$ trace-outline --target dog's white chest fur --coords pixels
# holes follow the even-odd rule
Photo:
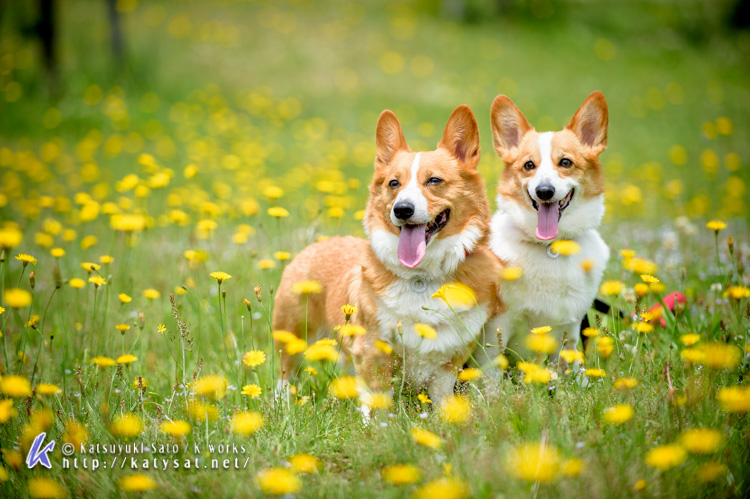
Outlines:
[[[514,223],[512,215],[504,211],[499,211],[492,217],[490,247],[495,254],[510,266],[522,268],[523,276],[517,280],[503,282],[501,289],[502,299],[507,311],[500,327],[504,328],[505,341],[511,335],[528,333],[531,327],[550,326],[567,330],[574,345],[578,340],[571,335],[577,335],[577,325],[590,307],[596,295],[609,255],[609,249],[595,229],[588,229],[574,237],[581,249],[578,254],[551,258],[548,253],[548,245],[531,241]],[[582,264],[587,260],[594,264],[585,272]]]
[[[405,372],[407,381],[415,387],[427,387],[433,378],[440,375],[439,369],[448,364],[468,347],[472,346],[487,319],[487,305],[460,307],[451,310],[442,299],[430,297],[443,283],[435,280],[423,281],[427,288],[421,292],[414,291],[410,280],[397,279],[378,300],[378,318],[384,338],[393,345],[395,357],[401,357],[403,347],[406,351]],[[419,322],[433,327],[437,332],[437,337],[432,339],[424,338],[416,333],[413,326]],[[399,335],[396,325],[400,319],[402,326],[403,336]],[[433,310],[424,310],[424,306]]]

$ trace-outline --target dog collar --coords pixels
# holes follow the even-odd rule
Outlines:
[[[411,287],[414,292],[420,293],[424,292],[427,288],[427,283],[420,276],[416,276],[411,279],[410,284]]]
[[[546,251],[549,258],[555,259],[559,258],[560,254],[559,252],[552,248],[552,244],[548,244],[547,247]]]

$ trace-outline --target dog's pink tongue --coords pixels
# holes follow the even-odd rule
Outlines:
[[[555,202],[551,203],[544,203],[539,203],[538,216],[538,223],[536,231],[536,237],[541,240],[550,240],[556,237],[558,233],[559,204]]]
[[[406,267],[413,268],[417,266],[422,260],[425,254],[426,248],[425,236],[427,224],[419,225],[404,225],[401,230],[397,252],[400,263]]]

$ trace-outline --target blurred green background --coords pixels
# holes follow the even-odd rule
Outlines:
[[[396,111],[412,149],[433,149],[454,106],[469,103],[479,119],[483,150],[481,166],[491,193],[503,168],[492,147],[488,115],[492,99],[501,92],[511,97],[538,130],[561,129],[591,90],[603,90],[610,105],[610,147],[603,157],[607,180],[608,221],[630,218],[659,222],[664,215],[747,220],[750,34],[744,26],[748,3],[731,0],[594,1],[578,0],[491,0],[389,2],[219,1],[66,0],[58,1],[0,2],[0,204],[4,218],[26,225],[52,198],[62,214],[82,191],[93,204],[116,203],[103,211],[143,212],[155,224],[192,224],[201,219],[237,218],[278,203],[307,220],[317,220],[331,232],[353,232],[363,209],[374,153],[374,126],[381,109]],[[144,173],[164,172],[169,178],[164,185],[146,180]],[[164,187],[162,202],[137,202]],[[141,176],[130,183],[120,181],[132,172]],[[52,56],[44,59],[44,40],[48,41]]]

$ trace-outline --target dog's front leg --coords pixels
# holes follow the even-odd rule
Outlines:
[[[455,368],[450,368],[447,366],[442,366],[437,369],[428,383],[427,389],[431,400],[437,408],[447,396],[453,393],[457,378],[457,374]]]

